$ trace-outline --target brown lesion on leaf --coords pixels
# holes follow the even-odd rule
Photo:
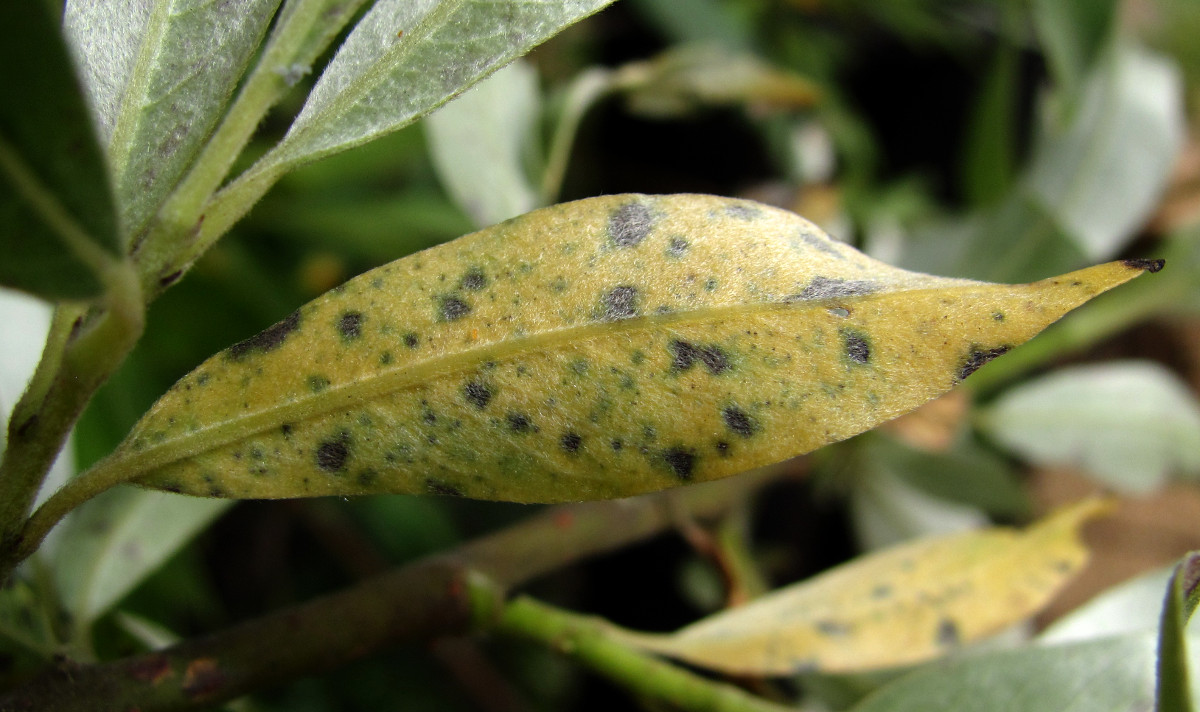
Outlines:
[[[848,329],[842,329],[841,334],[843,339],[844,351],[847,359],[854,364],[864,365],[870,362],[871,356],[871,347],[866,335],[859,331]]]

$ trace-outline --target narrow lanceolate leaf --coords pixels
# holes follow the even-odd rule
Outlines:
[[[1015,288],[894,270],[830,239],[795,214],[750,202],[692,195],[656,197],[625,195],[589,199],[542,209],[363,274],[257,335],[212,358],[176,384],[141,421],[108,463],[147,486],[206,496],[265,498],[384,492],[437,493],[530,502],[620,497],[723,476],[806,452],[863,431],[951,388],[985,362],[1027,339],[1068,310],[1158,263],[1114,263]]]
[[[67,49],[48,4],[44,2],[0,2],[0,284],[48,298],[86,298],[98,295],[103,287],[98,273],[109,259],[120,253],[107,169]]]
[[[223,3],[204,0],[68,0],[64,15],[64,28],[76,50],[99,128],[111,160],[126,234],[137,233],[170,191],[215,125],[275,11],[280,0],[231,0]]]
[[[563,28],[609,4],[611,0],[378,0],[354,29],[322,75],[283,142],[260,163],[259,169],[291,165],[355,146],[412,122]]]
[[[1101,500],[1087,500],[1020,532],[1002,528],[928,539],[898,546],[841,566],[814,579],[787,587],[739,608],[717,614],[670,635],[628,635],[634,645],[700,666],[736,674],[784,675],[803,670],[850,672],[912,664],[933,658],[1019,622],[1035,612],[1086,563],[1087,553],[1077,534],[1082,523],[1108,508]]]

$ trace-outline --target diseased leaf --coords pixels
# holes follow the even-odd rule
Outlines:
[[[65,608],[77,625],[85,627],[102,615],[161,565],[231,504],[220,500],[200,500],[167,496],[162,493],[128,488],[118,488],[106,492],[73,511],[57,542],[51,567]]]
[[[112,167],[122,226],[127,237],[139,231],[171,190],[214,127],[273,16],[279,0],[104,0],[69,0],[64,15],[64,28],[76,51],[95,115]]]
[[[120,255],[113,201],[108,180],[108,169],[98,142],[66,46],[49,7],[43,2],[0,2],[0,256],[0,285],[12,287],[49,299],[79,299],[95,297],[103,290],[99,274],[107,258]]]
[[[978,424],[987,434],[1024,457],[1041,465],[1079,465],[1105,484],[1125,492],[1145,494],[1162,486],[1171,474],[1195,474],[1200,472],[1200,407],[1187,385],[1166,369],[1150,362],[1127,362],[1079,366],[1061,370],[1012,389],[979,415]]]
[[[543,209],[368,272],[301,308],[278,324],[210,359],[175,385],[142,420],[104,467],[120,467],[146,486],[204,496],[267,498],[389,492],[457,494],[476,498],[542,502],[620,497],[724,476],[789,457],[856,434],[945,392],[984,363],[1027,339],[1071,308],[1158,263],[1114,263],[1015,288],[934,277],[893,269],[829,238],[795,214],[746,201],[691,195],[657,197],[624,195],[590,199]]]
[[[360,144],[412,122],[566,26],[608,5],[612,0],[524,0],[379,0],[356,26],[315,85],[305,105],[281,144],[263,159],[260,170],[303,162]]]
[[[950,652],[1029,617],[1086,563],[1087,552],[1077,536],[1081,524],[1109,508],[1103,500],[1086,500],[1019,532],[1002,528],[924,539],[866,556],[806,581],[781,589],[741,607],[711,616],[670,635],[629,635],[631,644],[696,665],[734,674],[785,675],[804,670],[843,673],[914,664]]]

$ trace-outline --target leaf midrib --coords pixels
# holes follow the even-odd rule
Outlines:
[[[595,322],[552,329],[520,337],[507,338],[478,345],[377,374],[246,415],[128,454],[114,453],[120,467],[133,470],[132,480],[170,463],[247,438],[288,423],[304,422],[384,396],[488,360],[497,360],[508,355],[546,350],[557,344],[583,341],[605,333],[616,335],[663,328],[673,323],[728,321],[739,314],[827,309],[831,306],[851,304],[882,295],[875,294],[793,302],[761,302],[720,305],[666,314],[652,314],[611,322]],[[938,289],[926,287],[914,289],[897,289],[883,294],[911,293]]]

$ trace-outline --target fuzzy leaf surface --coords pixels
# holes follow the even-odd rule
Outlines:
[[[127,234],[137,233],[169,193],[213,129],[278,6],[280,0],[232,0],[226,3],[202,0],[68,0],[64,15],[64,28],[75,49],[98,126],[111,160],[123,227]]]
[[[360,144],[401,127],[431,111],[493,71],[570,25],[609,4],[612,0],[523,0],[379,0],[355,27],[315,85],[307,101],[282,143],[259,164],[258,171],[294,165]]]
[[[832,240],[799,216],[759,204],[715,197],[618,195],[589,199],[542,209],[365,273],[304,306],[276,325],[208,360],[164,395],[105,464],[130,472],[142,485],[204,496],[264,498],[397,492],[446,494],[530,503],[622,497],[725,476],[806,452],[866,430],[948,390],[988,360],[1029,338],[1081,302],[1144,271],[1142,263],[1114,263],[1023,286],[1005,286],[928,276],[891,268]]]
[[[0,285],[12,287],[49,299],[79,299],[97,296],[102,288],[96,271],[102,255],[120,255],[113,200],[109,185],[108,172],[66,45],[46,2],[0,3],[0,256]]]
[[[952,651],[1025,619],[1042,607],[1086,562],[1088,555],[1077,534],[1082,524],[1108,507],[1102,500],[1087,500],[1064,510],[1021,532],[1001,528],[923,539],[873,554],[836,568],[813,579],[788,586],[743,606],[710,616],[669,636],[633,634],[631,644],[703,667],[734,674],[785,675],[804,670],[844,673],[915,664]]]

